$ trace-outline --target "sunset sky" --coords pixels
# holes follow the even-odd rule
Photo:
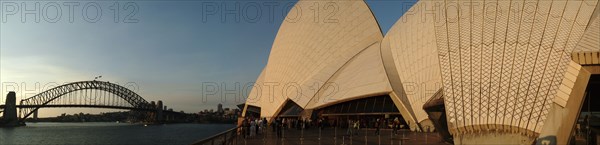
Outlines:
[[[8,91],[17,91],[17,100],[30,97],[46,89],[49,84],[62,84],[70,82],[89,80],[101,75],[101,80],[122,84],[133,82],[140,88],[136,92],[149,101],[161,100],[175,110],[182,110],[186,112],[196,112],[206,109],[216,109],[217,104],[222,103],[224,107],[235,108],[235,105],[243,103],[244,94],[241,89],[237,98],[230,96],[223,100],[217,97],[207,98],[206,102],[202,101],[203,85],[207,82],[225,85],[233,89],[238,81],[240,85],[255,81],[266,64],[271,46],[281,23],[288,10],[284,7],[296,1],[256,1],[252,2],[242,1],[151,1],[119,2],[88,1],[72,2],[30,1],[24,2],[26,9],[34,9],[37,2],[41,8],[38,23],[35,19],[36,14],[25,14],[24,21],[20,12],[14,13],[13,5],[20,10],[24,9],[21,2],[2,1],[0,28],[0,80],[2,84],[0,99],[2,105]],[[366,1],[374,13],[384,34],[414,2],[415,0],[394,1],[384,0]],[[257,5],[261,7],[260,19],[248,20],[243,18],[257,16],[256,10],[241,10],[242,21],[237,22],[229,15],[223,20],[220,13],[212,13],[206,12],[209,6],[227,6],[234,7],[236,2],[242,6]],[[56,116],[62,113],[94,113],[120,110],[58,108],[58,109],[41,109],[40,117]],[[274,5],[272,16],[268,14],[266,5]],[[98,7],[102,10],[98,20],[96,11],[88,9]],[[69,13],[69,5],[75,5],[72,17]],[[63,14],[57,16],[56,6]],[[121,8],[117,13],[114,8],[117,5]],[[86,6],[87,14],[83,13]]]

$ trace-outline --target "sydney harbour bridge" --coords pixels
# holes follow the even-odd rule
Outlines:
[[[25,120],[33,115],[36,116],[38,110],[42,108],[97,108],[120,109],[129,110],[137,114],[137,121],[148,123],[162,123],[179,119],[185,117],[185,113],[179,112],[175,112],[163,105],[161,100],[156,102],[153,101],[149,102],[133,91],[120,85],[108,82],[93,80],[95,81],[83,81],[70,83],[58,86],[47,90],[28,98],[20,100],[17,104],[16,92],[9,92],[6,98],[6,103],[0,106],[0,111],[3,117],[0,120],[0,126],[17,126],[24,125]]]

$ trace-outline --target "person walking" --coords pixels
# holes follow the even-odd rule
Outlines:
[[[249,133],[250,131],[250,136],[251,138],[256,135],[255,134],[256,127],[255,124],[256,126],[255,122],[256,121],[252,120],[250,122],[250,128]]]
[[[277,137],[280,138],[282,137],[282,132],[283,126],[281,118],[278,118],[276,122],[277,122],[276,125]]]
[[[397,135],[398,133],[398,131],[400,124],[398,117],[395,117],[394,121],[393,119],[393,124],[392,128],[393,126],[393,131],[394,135]]]
[[[243,125],[243,129],[242,129],[244,134],[244,138],[247,138],[248,137],[250,132],[249,129],[249,124],[248,120],[249,121],[247,117],[245,120],[244,118]]]
[[[257,134],[256,132],[257,135],[261,133],[263,130],[264,129],[262,125],[263,123],[262,124],[262,119],[257,119]]]
[[[376,132],[374,133],[377,135],[379,135],[380,131],[380,125],[381,127],[380,119],[377,119],[375,123]]]
[[[283,119],[282,120],[282,129],[287,130],[287,128],[285,127],[287,127],[286,123],[287,125],[287,119],[285,118]]]
[[[355,128],[354,133],[356,135],[358,135],[358,133],[360,130],[360,123],[359,125],[360,121],[361,120],[356,120],[354,123],[354,130]]]
[[[320,117],[317,121],[317,126],[320,128],[318,129],[322,129],[322,121]]]
[[[247,120],[245,117],[242,121],[242,123],[240,124],[241,130],[240,128],[241,131],[241,135],[242,133],[243,138],[246,138],[246,133],[247,131],[245,127],[246,127]]]
[[[255,122],[254,127],[255,125],[256,130],[255,131],[255,135],[258,135],[259,133],[260,128],[260,124],[263,124],[259,122],[262,120],[256,119]]]
[[[348,119],[348,120],[347,135],[351,135],[349,136],[353,135],[353,131],[354,125],[352,120]]]
[[[266,133],[267,131],[267,123],[268,123],[265,117],[264,119],[263,117],[262,121],[262,125],[261,123],[262,129],[263,127],[262,133]]]

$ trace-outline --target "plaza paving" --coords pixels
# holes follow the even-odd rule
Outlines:
[[[269,130],[258,135],[244,139],[243,137],[238,138],[238,142],[235,144],[260,145],[264,144],[268,145],[321,145],[319,144],[328,145],[398,145],[402,144],[407,145],[447,145],[450,143],[444,143],[437,133],[423,133],[411,132],[407,130],[401,130],[397,135],[393,135],[391,129],[381,130],[381,135],[376,135],[374,129],[362,129],[356,134],[351,136],[346,134],[347,129],[339,128],[338,129],[332,128],[327,128],[320,131],[317,127],[304,130],[288,129],[283,131],[281,139],[277,137],[275,132]]]

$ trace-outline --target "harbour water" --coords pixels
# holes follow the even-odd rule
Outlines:
[[[92,144],[137,144],[154,145],[171,144],[189,144],[201,139],[211,136],[236,126],[232,124],[180,124],[150,125],[146,126],[142,124],[116,123],[27,123],[26,127],[6,128],[0,128],[0,144]]]

